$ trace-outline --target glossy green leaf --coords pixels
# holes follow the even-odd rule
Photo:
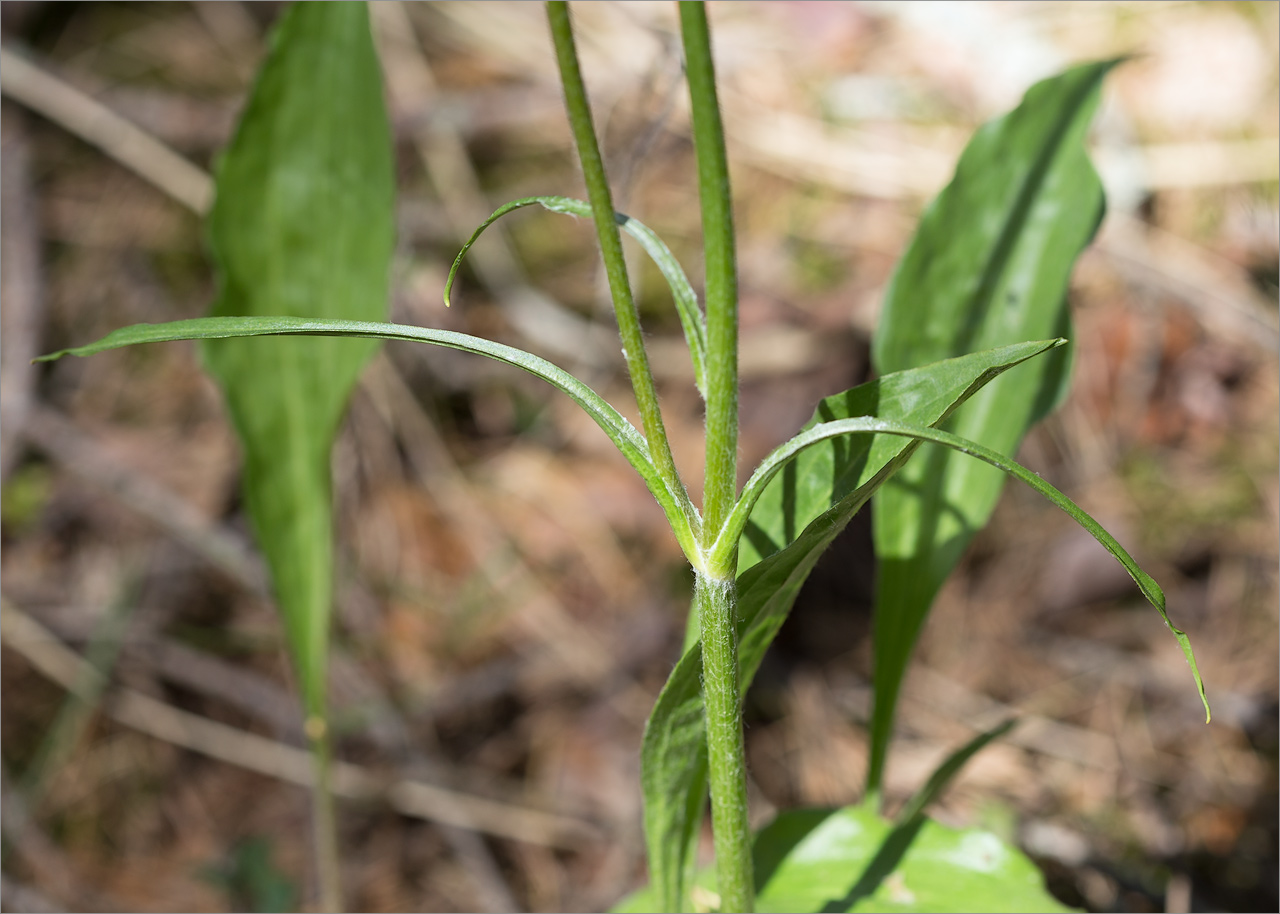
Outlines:
[[[1074,259],[1093,236],[1105,209],[1102,189],[1083,144],[1097,103],[1102,80],[1115,61],[1082,65],[1032,87],[1018,109],[983,126],[967,145],[952,180],[925,213],[889,287],[872,351],[878,371],[888,372],[1028,339],[1070,335],[1066,293]],[[988,520],[1004,483],[1002,472],[939,448],[925,448],[876,497],[872,511],[878,570],[874,632],[875,675],[869,788],[878,787],[889,740],[897,694],[910,655],[933,598],[975,534]],[[962,436],[1012,456],[1031,424],[1043,416],[1065,392],[1069,373],[1069,350],[1062,350],[987,388],[956,414],[947,427]]]
[[[774,462],[770,476],[758,488],[749,483],[743,494],[749,516],[738,552],[739,652],[744,692],[818,557],[882,482],[904,463],[916,444],[906,439],[868,435],[827,439],[803,451],[788,463]],[[687,905],[685,893],[692,867],[692,848],[701,823],[707,759],[703,723],[700,646],[695,645],[682,657],[662,691],[647,726],[642,749],[642,781],[650,872],[665,911]],[[894,374],[824,399],[807,427],[854,417],[873,417],[927,427],[943,420],[962,402],[1006,369],[1058,346],[1060,341],[1021,344]],[[730,522],[741,526],[744,517],[736,512]],[[727,540],[714,549],[732,550]]]
[[[295,3],[283,13],[235,136],[217,167],[215,201],[209,221],[211,246],[219,277],[219,293],[211,315],[274,315],[375,320],[385,319],[394,231],[394,180],[390,130],[384,106],[380,68],[363,3]],[[331,445],[357,375],[377,345],[371,340],[240,340],[209,343],[202,348],[206,365],[223,389],[244,453],[243,491],[254,529],[267,559],[308,713],[322,715],[332,592]]]
[[[512,347],[462,333],[399,324],[299,318],[204,318],[158,324],[139,324],[117,330],[93,343],[41,356],[38,361],[52,360],[65,355],[85,356],[134,344],[191,339],[219,339],[262,336],[298,335],[316,337],[346,337],[371,340],[396,340],[427,343],[481,355],[522,369],[545,380],[572,398],[604,431],[641,476],[664,511],[682,547],[690,557],[698,555],[689,519],[683,513],[683,502],[665,487],[650,457],[646,440],[622,415],[592,389],[566,371],[539,357]]]
[[[928,912],[1064,912],[1073,910],[1054,899],[1045,889],[1041,872],[1030,859],[992,833],[979,829],[952,829],[920,816],[901,824],[889,822],[864,805],[834,810],[800,809],[783,812],[757,835],[753,849],[757,876],[757,912],[840,912],[873,911]],[[696,878],[693,910],[712,910],[717,899],[714,872],[707,868]],[[653,911],[656,900],[650,888],[634,893],[613,909],[622,912]]]
[[[924,811],[969,759],[991,742],[1007,733],[1017,722],[1010,720],[978,735],[947,757],[892,821],[881,819],[869,804],[839,810],[803,809],[784,812],[755,836],[753,852],[758,911],[832,911],[895,910],[1067,911],[1043,889],[1041,874],[1029,860],[991,834],[978,830],[955,831],[926,820]],[[715,909],[717,897],[713,867],[692,877],[691,910]],[[614,911],[652,911],[659,905],[652,885],[625,898]]]
[[[1027,857],[992,833],[979,829],[955,830],[919,816],[897,825],[884,821],[868,807],[849,807],[832,813],[793,846],[760,891],[758,911],[1064,912],[1072,910],[1054,899],[1044,887],[1043,874]],[[756,853],[762,856],[772,851],[775,840],[785,844],[792,840],[795,819],[804,824],[804,811],[782,814],[757,838]],[[850,868],[850,860],[866,864]]]
[[[705,399],[705,379],[706,337],[705,320],[691,284],[679,263],[661,238],[644,224],[625,214],[614,212],[615,220],[619,227],[637,241],[657,266],[671,290],[685,337],[689,347],[694,369],[696,386]],[[517,209],[532,205],[539,205],[551,212],[583,218],[594,218],[589,202],[572,198],[556,196],[534,196],[513,201],[502,206],[475,229],[455,258],[447,278],[443,295],[446,306],[450,304],[451,290],[458,271],[466,255],[484,231],[501,217]]]

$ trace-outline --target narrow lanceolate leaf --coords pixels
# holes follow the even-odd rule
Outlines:
[[[818,557],[884,480],[905,462],[915,445],[906,438],[867,435],[824,440],[801,452],[785,466],[779,461],[761,489],[744,491],[754,502],[739,551],[738,576],[742,686],[744,692]],[[701,649],[696,645],[684,655],[664,687],[647,726],[642,751],[642,780],[650,874],[663,910],[679,910],[686,904],[693,864],[693,847],[701,821],[705,787],[706,753],[701,692]],[[1022,344],[890,375],[823,400],[808,427],[862,416],[926,427],[944,420],[957,406],[1006,369],[1060,345],[1057,341]],[[716,547],[728,554],[732,547],[726,542]]]
[[[625,214],[614,212],[616,224],[639,243],[661,272],[671,291],[686,340],[689,346],[698,390],[705,399],[705,363],[706,337],[705,320],[692,287],[680,264],[660,237],[641,222]],[[443,295],[446,306],[450,304],[451,290],[458,271],[467,253],[486,229],[503,216],[519,208],[537,204],[551,212],[583,218],[594,218],[589,202],[561,196],[535,196],[512,201],[499,208],[472,233],[456,257],[447,278]]]
[[[898,813],[895,820],[898,825],[908,824],[913,818],[923,815],[926,808],[939,797],[951,781],[972,757],[993,741],[1003,736],[1018,724],[1017,718],[1011,718],[993,728],[978,734],[961,747],[950,754],[934,771],[929,778],[908,801]]]
[[[926,211],[889,287],[872,354],[882,374],[1023,340],[1070,335],[1065,293],[1074,260],[1096,231],[1104,209],[1103,191],[1083,145],[1098,99],[1101,82],[1115,62],[1083,65],[1032,87],[1017,110],[980,128],[966,147],[952,181]],[[878,788],[902,675],[933,598],[975,534],[988,520],[1004,483],[1001,471],[940,448],[925,448],[875,497],[873,521],[878,567],[875,619],[875,684],[869,788]],[[1011,456],[1029,428],[1061,398],[1069,377],[1069,350],[1063,349],[989,386],[958,412],[948,429]]]
[[[427,343],[481,355],[522,369],[549,382],[573,399],[604,431],[641,476],[664,511],[681,546],[692,561],[698,552],[691,526],[683,511],[681,500],[665,487],[652,461],[645,439],[621,414],[590,387],[562,369],[537,356],[512,347],[462,333],[389,323],[278,317],[204,318],[158,324],[139,324],[117,330],[92,343],[42,356],[36,361],[53,360],[65,355],[86,356],[108,350],[136,344],[192,339],[204,340],[291,335],[318,337],[343,337],[367,340],[396,340]]]
[[[385,319],[394,228],[394,180],[390,130],[384,107],[381,77],[364,3],[296,3],[284,13],[236,134],[219,165],[209,232],[220,285],[213,316],[271,315],[376,321]],[[372,340],[330,338],[315,340],[213,340],[202,347],[206,364],[223,389],[244,453],[243,493],[256,535],[267,559],[308,713],[322,715],[332,589],[331,445],[357,375],[378,344]]]

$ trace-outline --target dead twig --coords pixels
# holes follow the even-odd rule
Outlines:
[[[366,801],[382,798],[400,814],[539,845],[573,848],[598,837],[598,828],[586,821],[466,794],[415,781],[382,777],[366,768],[339,761],[333,767],[334,794],[348,799]],[[312,785],[313,773],[309,752],[176,709],[132,689],[117,689],[103,705],[107,714],[118,722],[156,738],[242,768],[305,787]],[[84,661],[32,618],[6,601],[0,614],[0,632],[5,644],[25,657],[38,671],[69,690],[98,675]]]
[[[213,200],[213,182],[208,174],[165,145],[84,93],[7,47],[0,47],[0,66],[4,71],[3,94],[50,120],[97,148],[199,215],[206,212]]]
[[[2,195],[4,200],[0,274],[3,284],[3,299],[0,366],[0,420],[4,433],[0,440],[0,478],[7,478],[21,454],[26,420],[31,407],[35,373],[31,360],[38,353],[43,295],[43,274],[39,241],[39,220],[28,171],[30,152],[21,114],[6,107],[3,113]]]
[[[67,470],[112,495],[214,565],[253,594],[268,595],[266,571],[261,561],[241,536],[212,523],[186,501],[162,485],[134,471],[113,457],[90,436],[85,434],[60,413],[48,407],[36,407],[29,416],[28,435],[31,442]]]
[[[1184,304],[1205,330],[1235,345],[1275,352],[1280,346],[1279,327],[1273,302],[1256,289],[1240,267],[1194,243],[1154,226],[1146,226],[1122,214],[1112,214],[1099,237],[1098,247],[1122,276],[1131,282],[1152,288]]]
[[[87,909],[106,910],[119,909],[99,893],[87,888],[75,870],[73,864],[62,851],[30,817],[25,800],[9,785],[12,779],[6,768],[2,788],[3,813],[0,817],[0,831],[39,885],[56,887],[56,899],[67,906],[48,908],[52,910],[65,910],[82,906]],[[5,910],[30,910],[9,894],[11,878],[7,871],[4,875],[5,891],[2,904]],[[0,617],[1,623],[9,616],[7,603]]]

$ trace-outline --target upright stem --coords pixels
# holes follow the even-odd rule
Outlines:
[[[306,728],[309,736],[314,780],[311,791],[312,803],[314,852],[320,908],[327,913],[344,911],[340,875],[340,857],[338,845],[336,812],[331,785],[331,768],[332,744],[327,727],[322,717],[314,715],[308,717]]]
[[[700,620],[702,635],[703,690],[709,761],[709,776],[718,885],[721,896],[720,910],[728,912],[749,912],[754,908],[754,883],[746,784],[736,626],[736,590],[733,580],[716,580],[697,575],[694,601]]]
[[[738,331],[736,259],[726,152],[716,90],[707,19],[702,3],[681,2],[680,9],[691,101],[705,246],[707,329],[706,392],[707,405],[704,519],[697,533],[703,559],[735,506],[737,490],[738,387]],[[721,910],[747,912],[755,906],[746,784],[736,625],[736,549],[715,568],[696,561],[695,605],[702,634],[703,686],[713,824]],[[582,165],[631,379],[654,464],[676,497],[688,501],[670,453],[628,280],[612,204],[576,52],[567,3],[551,0],[547,9],[572,129]],[[688,511],[695,522],[698,516],[690,504]]]
[[[706,278],[707,340],[706,379],[707,403],[703,522],[704,547],[710,547],[732,511],[737,497],[738,386],[738,313],[735,243],[728,169],[705,6],[700,2],[680,2],[679,7],[689,89],[702,214]],[[722,911],[748,912],[754,909],[754,883],[746,784],[736,622],[736,550],[732,550],[723,567],[709,567],[697,577],[695,599],[701,628],[704,702],[717,875]]]
[[[547,11],[565,96],[567,112],[583,171],[629,373],[652,459],[659,474],[674,496],[686,506],[686,516],[697,518],[674,464],[659,406],[655,382],[649,366],[637,309],[632,296],[610,189],[607,181],[576,49],[567,3],[562,0],[547,2]]]
[[[735,242],[728,168],[705,8],[702,2],[681,2],[679,6],[689,88],[700,194],[705,255],[707,328],[707,388],[706,455],[703,515],[704,527],[713,535],[718,531],[735,503],[738,429],[738,310]]]

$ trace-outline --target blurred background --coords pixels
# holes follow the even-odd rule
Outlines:
[[[1277,910],[1277,282],[1280,5],[1273,3],[722,3],[711,6],[741,245],[743,469],[801,426],[818,398],[869,378],[868,346],[883,288],[926,200],[942,186],[974,127],[1016,104],[1028,85],[1077,61],[1133,54],[1110,78],[1093,136],[1110,214],[1072,281],[1077,362],[1070,400],[1031,435],[1019,457],[1100,519],[1168,590],[1171,618],[1191,636],[1216,714],[1208,727],[1177,644],[1102,547],[1031,491],[1013,487],[936,605],[905,687],[886,788],[892,805],[908,795],[948,751],[1013,710],[1024,725],[972,762],[935,812],[946,824],[989,826],[1034,856],[1062,901],[1100,911]],[[2,715],[4,907],[9,910],[291,910],[311,898],[304,745],[280,631],[238,500],[239,454],[222,405],[191,344],[145,347],[32,367],[30,357],[134,323],[202,315],[214,293],[199,213],[209,204],[208,168],[230,135],[279,3],[3,3]],[[637,752],[646,713],[678,655],[691,577],[655,503],[599,430],[566,399],[518,371],[452,351],[390,343],[365,373],[335,453],[339,551],[333,691],[339,736],[343,876],[351,910],[601,910],[644,879]],[[474,249],[450,311],[441,306],[442,281],[462,238],[499,203],[534,193],[581,195],[541,4],[444,2],[373,5],[397,141],[400,221],[391,319],[469,332],[528,348],[582,376],[630,415],[633,411],[589,225],[539,211],[509,216]],[[865,770],[872,559],[865,516],[846,533],[813,576],[747,698],[752,812],[857,801]],[[699,220],[674,6],[647,2],[572,5],[618,206],[658,230],[700,285]],[[656,270],[636,257],[634,274],[676,457],[687,479],[700,480],[700,410],[674,310]]]

